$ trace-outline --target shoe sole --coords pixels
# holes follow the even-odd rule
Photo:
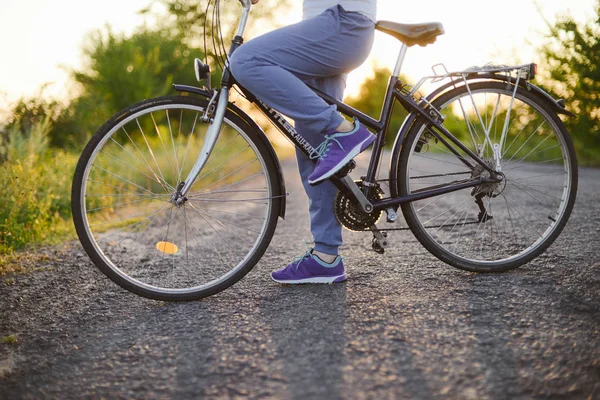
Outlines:
[[[272,280],[278,283],[285,284],[307,284],[312,283],[329,284],[342,282],[347,279],[347,275],[345,274],[339,276],[325,277],[318,277],[308,278],[297,280],[277,280],[271,276]]]
[[[315,180],[308,180],[309,185],[314,185],[323,181],[334,175],[336,173],[345,165],[375,141],[375,137],[370,136],[356,146],[334,167],[328,172],[322,176]]]

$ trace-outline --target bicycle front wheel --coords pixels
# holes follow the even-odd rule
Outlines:
[[[445,118],[444,126],[470,150],[481,157],[492,169],[501,171],[504,176],[503,182],[486,184],[402,205],[403,213],[409,226],[419,241],[434,255],[450,265],[467,270],[481,272],[503,271],[519,267],[540,254],[555,240],[567,222],[575,200],[577,187],[577,164],[572,142],[562,122],[544,99],[523,88],[499,82],[478,82],[456,88],[444,94],[434,101],[434,105]],[[405,195],[466,182],[484,177],[488,172],[454,144],[437,138],[432,134],[427,123],[418,122],[410,129],[401,151],[396,174],[399,194]]]
[[[207,125],[201,120],[209,100],[202,98],[177,96],[146,100],[128,108],[106,123],[89,142],[77,164],[72,191],[72,207],[75,226],[82,245],[97,267],[116,283],[141,296],[161,300],[192,300],[211,295],[228,287],[243,277],[260,259],[273,236],[282,200],[276,162],[256,130],[231,110],[227,110],[217,142],[207,163],[180,205],[172,199],[193,165],[202,146]]]

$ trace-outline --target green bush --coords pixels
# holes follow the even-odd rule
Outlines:
[[[8,143],[0,143],[1,152],[7,158],[0,166],[0,203],[0,253],[7,254],[16,249],[20,249],[31,243],[53,243],[63,238],[72,231],[70,220],[70,202],[69,198],[71,178],[78,157],[63,151],[48,150],[48,133],[50,125],[47,119],[42,122],[33,124],[29,132],[20,132],[15,128],[11,130]]]

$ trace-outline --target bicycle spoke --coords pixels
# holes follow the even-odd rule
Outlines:
[[[220,234],[218,230],[214,228],[214,227],[199,211],[191,202],[188,202],[188,203],[193,211],[203,219],[207,224],[223,241],[234,253],[239,256],[238,249],[234,246],[233,246]]]
[[[131,233],[133,232],[145,223],[148,222],[148,225],[150,225],[154,219],[160,212],[165,211],[164,207],[168,205],[168,203],[162,205],[163,206],[146,218],[138,222],[129,225],[121,229],[114,230],[109,234],[98,238],[98,243],[102,240],[106,241],[108,237],[109,238],[116,235],[124,232],[126,228],[132,228],[126,233]],[[123,239],[117,243],[115,244],[120,244]],[[150,222],[147,221],[150,220]]]
[[[515,156],[533,137],[536,137],[536,135],[539,130],[545,123],[546,122],[542,122],[520,147],[517,150],[509,160],[505,162],[505,166],[508,166]],[[537,148],[540,145],[546,140],[551,137],[551,135],[547,135],[545,139],[539,144],[535,147]]]
[[[464,164],[460,164],[451,162],[449,161],[437,159],[432,157],[428,157],[421,155],[418,156],[421,158],[437,161],[435,162],[442,162],[442,163],[455,165],[461,167],[465,168]]]
[[[153,181],[156,182],[162,186],[166,193],[170,192],[169,191],[165,186],[165,185],[169,185],[164,182],[160,181],[156,176],[151,176],[138,170],[132,166],[127,163],[126,163],[110,154],[104,151],[100,151],[100,153],[108,156],[125,166],[127,168],[143,176],[148,178]]]
[[[153,160],[158,172],[160,175],[163,181],[168,182],[164,177],[160,167],[152,149],[142,128],[138,119],[136,117],[136,122],[149,153],[152,159]],[[151,113],[151,117],[153,118],[152,115]]]
[[[163,185],[167,185],[168,187],[173,188],[165,180],[163,176],[159,176],[150,165],[146,160],[143,154],[136,144],[131,138],[124,126],[122,129],[129,141],[134,147],[140,155],[142,160],[142,164],[143,164],[148,168],[158,181],[163,183]],[[127,150],[113,138],[111,136],[111,141],[112,141],[125,151],[136,159],[138,159]],[[160,169],[159,172],[160,174]]]
[[[403,208],[409,225],[432,253],[458,267],[477,271],[513,268],[544,249],[540,245],[555,239],[556,222],[565,217],[565,206],[568,202],[571,189],[571,173],[563,128],[558,120],[549,115],[546,108],[540,107],[535,96],[517,86],[486,82],[478,82],[454,88],[440,97],[435,106],[446,118],[442,125],[472,151],[491,169],[495,169],[499,162],[505,180],[498,182],[484,181],[487,171],[478,166],[467,154],[450,156],[443,145],[438,145],[424,135],[431,129],[428,123],[418,123],[409,130],[401,155],[408,158],[400,159],[399,174],[405,177],[399,181],[406,188],[402,194],[431,193],[436,189],[455,186],[466,182],[482,182],[469,190],[460,190],[417,201],[408,209]],[[465,168],[461,163],[475,165],[474,169]],[[500,154],[492,147],[499,142]]]
[[[197,206],[194,208],[200,212],[204,212],[204,215],[213,219],[216,221],[218,221],[221,225],[226,226],[222,224],[224,222],[228,223],[234,226],[242,229],[248,232],[257,233],[255,234],[260,234],[260,232],[243,226],[236,223],[228,219],[221,217],[217,217],[209,213],[203,211],[205,211],[205,210]],[[243,240],[243,237],[239,239]],[[249,244],[250,246],[250,243],[246,243]]]
[[[520,169],[529,167],[531,166],[526,164],[518,166],[520,164],[518,164],[513,167],[509,169],[507,169],[503,168],[503,172],[506,174],[517,169]],[[550,163],[554,163],[557,161],[562,161],[563,159],[561,156],[560,158],[556,158],[548,160],[542,161],[537,161],[536,160],[535,165],[541,165]],[[555,147],[560,147],[560,145],[555,145],[557,146],[552,146]],[[542,151],[542,152],[546,150],[546,149]]]
[[[145,199],[141,199],[139,200],[129,202],[113,204],[106,206],[88,209],[88,212],[91,212],[101,210],[113,209],[117,207],[128,205],[135,204],[145,201],[149,201]],[[153,199],[156,200],[158,199]]]
[[[562,201],[562,198],[559,198],[542,191],[529,187],[529,185],[525,185],[517,182],[513,182],[511,181],[507,184],[513,184],[519,187],[520,189],[529,194],[525,188],[529,188],[528,189],[544,195],[553,199],[560,201]]]
[[[159,129],[154,117],[153,113],[149,113],[156,132],[156,135],[159,139],[164,153],[168,163],[174,176],[176,176],[175,174],[175,170],[163,140]],[[161,170],[158,166],[157,162],[152,151],[144,135],[144,138],[151,154],[156,164],[158,169]],[[138,121],[138,125],[139,127],[139,123]],[[141,126],[140,129],[141,131]]]
[[[143,296],[160,299],[191,299],[214,293],[241,278],[265,250],[265,241],[270,240],[276,223],[282,195],[273,191],[278,185],[276,171],[269,170],[275,163],[256,132],[241,116],[227,109],[213,148],[201,175],[184,197],[178,197],[176,189],[181,183],[181,177],[193,164],[204,143],[201,133],[207,125],[201,119],[208,101],[194,96],[175,96],[146,102],[121,112],[120,117],[111,119],[102,129],[103,138],[93,143],[94,148],[83,155],[78,167],[80,200],[75,203],[74,212],[80,215],[78,234],[86,236],[93,245],[86,249],[115,282]]]
[[[175,166],[176,170],[174,172],[174,176],[178,176],[178,172],[180,171],[179,164],[177,146],[176,148],[175,141],[173,135],[171,123],[169,115],[169,110],[165,110],[171,141],[175,162]],[[180,134],[178,131],[178,135]],[[178,126],[181,127],[181,125]]]
[[[154,194],[155,193],[151,191],[123,177],[105,169],[94,164],[91,165],[93,166],[105,172],[106,172],[112,176],[129,184],[137,188],[147,192],[150,193]]]
[[[232,172],[222,177],[216,181],[207,186],[205,186],[202,190],[204,191],[209,188],[213,186],[227,178],[231,176],[237,172],[245,168],[249,165],[257,161],[257,159],[255,159],[241,166]]]

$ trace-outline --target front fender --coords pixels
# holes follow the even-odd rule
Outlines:
[[[287,194],[285,188],[285,181],[281,165],[273,147],[265,133],[255,121],[242,110],[232,103],[229,103],[228,108],[230,110],[242,119],[258,133],[258,137],[262,140],[277,168],[277,175],[279,183],[277,191],[274,195],[282,198],[281,207],[279,211],[279,216],[283,219],[285,218],[286,204],[286,200]],[[173,86],[175,90],[179,92],[188,93],[211,98],[213,94],[211,91],[192,86],[186,85],[174,84]]]

